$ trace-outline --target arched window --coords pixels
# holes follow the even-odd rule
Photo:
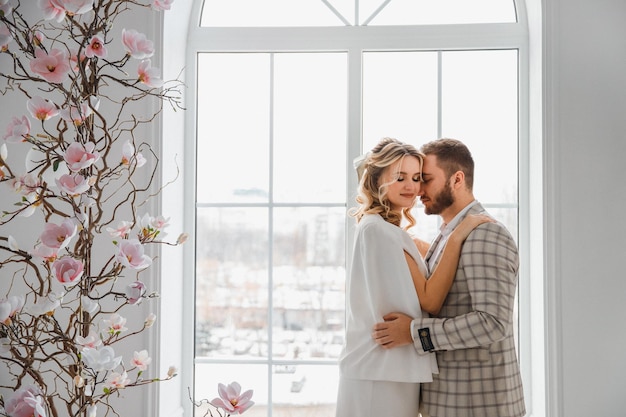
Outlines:
[[[354,202],[356,178],[351,161],[386,135],[419,145],[438,137],[456,137],[469,145],[476,162],[475,196],[517,237],[523,263],[520,278],[520,340],[529,327],[528,271],[529,224],[528,29],[522,0],[440,0],[436,2],[406,0],[195,0],[187,47],[188,124],[194,145],[188,148],[187,180],[193,182],[193,261],[186,284],[195,300],[186,303],[192,321],[186,330],[193,335],[193,392],[197,398],[213,397],[217,383],[237,381],[246,389],[254,389],[255,405],[246,416],[333,416],[338,377],[337,360],[343,339],[346,265],[351,256],[353,221],[345,212]],[[418,224],[414,232],[427,240],[436,236],[439,220],[416,209]],[[526,384],[529,378],[530,349],[524,341],[519,349]]]

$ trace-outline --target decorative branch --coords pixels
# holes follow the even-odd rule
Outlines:
[[[164,240],[168,219],[140,211],[144,201],[160,194],[162,187],[155,189],[160,160],[147,141],[141,139],[141,128],[156,121],[166,102],[175,110],[182,109],[181,82],[174,80],[163,82],[149,60],[155,51],[151,41],[135,30],[116,27],[116,19],[129,12],[165,12],[174,0],[62,0],[38,1],[40,16],[24,15],[21,0],[0,0],[0,57],[7,62],[0,77],[5,83],[0,94],[23,97],[29,114],[13,114],[0,147],[0,183],[16,196],[12,209],[4,208],[0,217],[0,267],[4,277],[12,275],[10,286],[0,297],[0,362],[10,382],[3,380],[0,415],[13,417],[18,409],[35,416],[94,417],[99,406],[108,414],[120,416],[109,399],[126,389],[169,380],[176,375],[173,367],[165,377],[144,377],[151,362],[148,352],[139,348],[128,360],[114,354],[118,344],[127,345],[155,323],[153,314],[131,331],[122,313],[131,306],[159,297],[137,279],[154,261],[144,250],[150,244],[180,245],[186,240],[182,234],[175,243]],[[32,246],[24,246],[27,235],[20,235],[20,243],[5,231],[26,221],[35,232],[41,219],[40,231]],[[27,147],[26,171],[21,168],[25,161],[14,158],[12,148]],[[119,40],[124,52],[117,57],[109,54],[107,49]],[[148,114],[134,114],[135,103],[143,103]],[[133,274],[138,277],[129,283],[125,276]]]

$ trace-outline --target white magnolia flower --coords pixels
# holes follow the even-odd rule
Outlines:
[[[91,314],[93,313],[98,309],[99,305],[96,301],[91,300],[89,297],[85,296],[81,296],[81,301],[82,307],[84,312]]]
[[[115,352],[110,346],[106,346],[99,349],[85,347],[82,351],[82,360],[85,365],[97,372],[104,371],[111,371],[121,364],[122,356],[115,357]]]

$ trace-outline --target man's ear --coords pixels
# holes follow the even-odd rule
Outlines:
[[[452,177],[452,187],[454,188],[458,188],[465,185],[465,176],[464,172],[459,170],[454,173]]]

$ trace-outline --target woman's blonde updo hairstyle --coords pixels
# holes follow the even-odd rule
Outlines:
[[[403,229],[411,228],[416,222],[410,211],[413,206],[402,209],[401,213],[392,211],[387,195],[389,185],[397,181],[397,175],[384,176],[388,169],[403,158],[407,156],[413,156],[418,158],[421,167],[423,163],[423,154],[411,145],[399,141],[393,138],[384,138],[359,162],[356,168],[359,178],[358,194],[356,200],[359,205],[350,211],[350,215],[354,216],[358,223],[365,214],[379,214],[387,221],[397,226],[401,225],[403,215],[409,223]],[[386,177],[387,182],[383,182]]]

